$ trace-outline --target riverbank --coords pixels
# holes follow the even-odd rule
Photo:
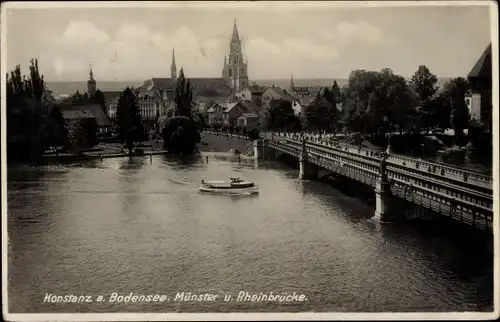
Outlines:
[[[95,147],[87,151],[83,151],[80,153],[71,153],[45,154],[42,158],[42,163],[47,163],[72,162],[86,160],[110,158],[118,158],[129,157],[128,150],[121,145],[123,144],[113,143],[100,143]],[[151,142],[143,142],[133,148],[132,156],[137,156],[158,155],[167,154],[168,150],[161,149],[159,145]]]
[[[251,149],[253,149],[253,141],[247,139],[243,139],[243,137],[234,137],[222,135],[217,135],[209,133],[203,132],[201,138],[200,151],[205,152],[231,152],[237,150],[244,154]]]

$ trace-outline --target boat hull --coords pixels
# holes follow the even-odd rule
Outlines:
[[[256,186],[245,188],[216,188],[207,186],[202,184],[199,189],[200,192],[214,193],[217,194],[257,194],[258,192],[258,187]]]

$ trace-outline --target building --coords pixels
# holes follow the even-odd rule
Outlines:
[[[303,96],[293,100],[292,103],[292,109],[294,110],[294,114],[297,116],[301,116],[305,115],[307,107],[314,101],[315,97],[308,95],[310,96]]]
[[[97,127],[97,132],[102,134],[107,132],[111,130],[111,124],[108,118],[100,105],[96,104],[91,104],[89,105],[78,106],[76,105],[64,105],[60,106],[61,111],[65,120],[71,120],[79,118],[85,119],[94,117]]]
[[[242,115],[237,118],[236,126],[240,127],[244,127],[248,129],[257,127],[259,124],[259,117],[257,114],[253,113],[243,113]]]
[[[242,114],[247,113],[255,113],[258,111],[258,107],[250,101],[242,101],[235,103],[219,103],[215,102],[209,107],[207,111],[208,119],[208,124],[212,125],[216,124],[227,125],[236,125],[237,120]]]
[[[236,18],[234,21],[232,36],[230,42],[230,47],[229,56],[224,58],[224,64],[222,72],[222,76],[226,83],[231,89],[231,94],[234,95],[242,89],[249,84],[248,73],[248,62],[244,60],[241,43],[236,22]]]
[[[223,112],[228,108],[216,102],[212,102],[214,103],[207,109],[208,121],[208,125],[213,125],[217,124],[222,125],[223,123]]]
[[[490,43],[479,59],[473,67],[468,76],[468,80],[470,85],[470,90],[466,95],[465,99],[470,113],[471,118],[482,123],[490,131],[492,127],[492,60],[491,45]]]
[[[163,116],[167,115],[167,110],[175,106],[175,92],[177,84],[177,69],[176,64],[175,53],[173,50],[172,55],[172,61],[170,71],[170,78],[152,78],[145,81],[136,91],[138,102],[143,119],[147,120],[155,119],[158,115]],[[186,77],[190,82],[192,91],[195,98],[195,105],[203,105],[202,102],[211,98],[226,97],[230,95],[231,91],[224,78],[192,78]]]
[[[286,100],[292,102],[298,99],[289,92],[289,91],[282,89],[278,87],[269,87],[262,95],[262,107],[266,109],[270,109],[270,102],[274,100],[278,100],[281,99]]]
[[[109,119],[115,119],[116,117],[116,111],[119,99],[122,92],[123,91],[106,91],[102,92],[104,96],[106,104],[106,112]]]
[[[87,82],[87,92],[89,97],[94,97],[97,90],[96,82],[93,76],[92,66],[90,66],[89,76],[89,80]]]
[[[246,100],[247,101],[242,101],[235,103],[229,103],[226,108],[223,112],[223,125],[236,125],[236,121],[242,114],[247,113],[256,113],[258,110],[257,106],[250,101]]]
[[[238,101],[243,100],[251,100],[254,104],[258,106],[262,106],[262,96],[265,91],[266,91],[267,87],[259,86],[254,83],[253,85],[247,86],[242,89],[238,92],[236,94],[236,98]]]

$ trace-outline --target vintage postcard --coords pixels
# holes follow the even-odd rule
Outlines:
[[[2,262],[3,319],[10,321],[267,320],[495,319],[499,317],[498,239],[498,4],[493,1],[338,1],[226,1],[163,1],[69,2],[2,2],[1,18]]]

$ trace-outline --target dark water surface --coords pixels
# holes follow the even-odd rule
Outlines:
[[[117,159],[35,169],[29,167],[10,169],[8,174],[9,306],[11,313],[46,312],[130,312],[329,311],[369,312],[388,311],[491,311],[493,299],[492,254],[481,249],[489,248],[480,242],[468,242],[468,237],[462,235],[459,241],[440,230],[410,223],[402,225],[381,225],[370,220],[374,207],[358,198],[346,195],[322,183],[297,181],[297,171],[275,163],[237,162],[234,158],[210,154],[208,165],[202,157],[179,161],[163,156],[154,157],[151,165],[149,158]],[[57,295],[102,295],[108,298],[111,293],[162,294],[172,297],[178,292],[234,294],[240,291],[306,294],[307,302],[286,304],[271,302],[180,302],[146,303],[43,303],[46,293]],[[196,190],[201,179],[224,179],[235,174],[256,182],[261,188],[258,196],[221,196],[201,194]]]

